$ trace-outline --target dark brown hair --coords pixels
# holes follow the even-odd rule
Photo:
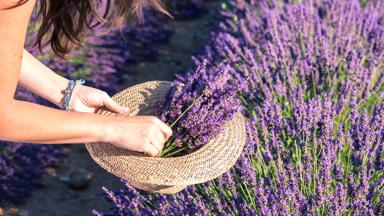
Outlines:
[[[83,45],[83,40],[84,33],[97,27],[108,27],[104,29],[112,29],[119,26],[129,17],[135,17],[142,21],[143,16],[142,12],[143,8],[148,5],[169,16],[171,16],[164,8],[161,0],[39,0],[37,7],[36,16],[41,22],[38,30],[35,44],[41,49],[47,45],[50,44],[53,51],[59,56],[64,57],[74,46],[79,46]],[[17,7],[29,1],[27,0],[19,0],[17,4],[11,8]]]

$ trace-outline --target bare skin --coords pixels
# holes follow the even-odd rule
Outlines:
[[[0,140],[24,142],[42,144],[63,144],[97,142],[104,142],[133,151],[144,152],[152,156],[159,155],[165,142],[172,134],[171,128],[155,117],[149,116],[135,116],[131,117],[122,115],[110,116],[105,116],[93,113],[101,106],[105,106],[112,111],[122,113],[128,110],[116,103],[103,91],[93,88],[79,85],[75,88],[71,102],[72,112],[52,108],[14,99],[15,91],[18,84],[45,98],[58,106],[62,108],[62,91],[66,88],[68,80],[55,73],[23,49],[29,19],[37,0],[30,0],[25,4],[13,9],[3,9],[16,4],[17,0],[0,0]]]

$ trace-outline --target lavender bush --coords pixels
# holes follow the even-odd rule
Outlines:
[[[191,187],[176,195],[157,195],[136,190],[126,180],[124,188],[116,192],[103,188],[107,196],[115,205],[111,212],[105,214],[94,211],[95,215],[168,215],[173,214],[202,215],[217,214],[226,215],[378,215],[384,212],[384,169],[383,165],[384,131],[384,64],[382,60],[384,53],[384,3],[380,1],[369,1],[363,8],[357,0],[350,1],[324,0],[295,3],[275,1],[231,0],[222,5],[222,14],[225,18],[217,32],[213,34],[212,41],[205,49],[204,55],[194,58],[198,65],[202,59],[210,59],[208,68],[222,61],[231,66],[227,75],[242,84],[241,98],[248,117],[247,131],[249,138],[245,149],[235,167],[216,180]]]

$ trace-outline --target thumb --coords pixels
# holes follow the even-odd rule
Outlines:
[[[105,107],[106,107],[111,111],[118,113],[125,113],[129,111],[129,109],[120,105],[111,98],[112,97],[106,96],[103,101]]]

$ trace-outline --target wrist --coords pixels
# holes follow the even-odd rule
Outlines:
[[[92,137],[93,142],[109,142],[110,138],[110,132],[109,123],[110,121],[107,116],[89,113],[85,113],[91,115],[92,115],[92,122],[94,122],[90,125],[89,126],[89,136]]]
[[[61,109],[63,108],[63,99],[65,94],[65,90],[68,85],[69,81],[70,80],[66,78],[61,76],[53,72],[51,73],[52,77],[49,77],[49,80],[47,84],[46,83],[46,88],[49,92],[50,93],[46,96],[44,98],[51,102]]]
[[[64,109],[64,103],[65,91],[69,83],[69,79],[65,79],[65,81],[63,80],[59,86],[60,91],[60,95],[59,100],[58,99],[55,103],[60,109]]]
[[[80,80],[69,80],[66,88],[63,92],[63,97],[61,102],[62,104],[61,108],[65,110],[70,111],[71,109],[70,102],[71,102],[73,97],[75,97],[75,93],[76,89],[80,87],[80,85],[84,84],[86,80],[82,79],[78,79]]]
[[[98,133],[96,138],[101,142],[112,143],[116,143],[116,139],[115,130],[116,121],[118,116],[111,116],[99,115],[101,119],[101,121],[99,133]]]

